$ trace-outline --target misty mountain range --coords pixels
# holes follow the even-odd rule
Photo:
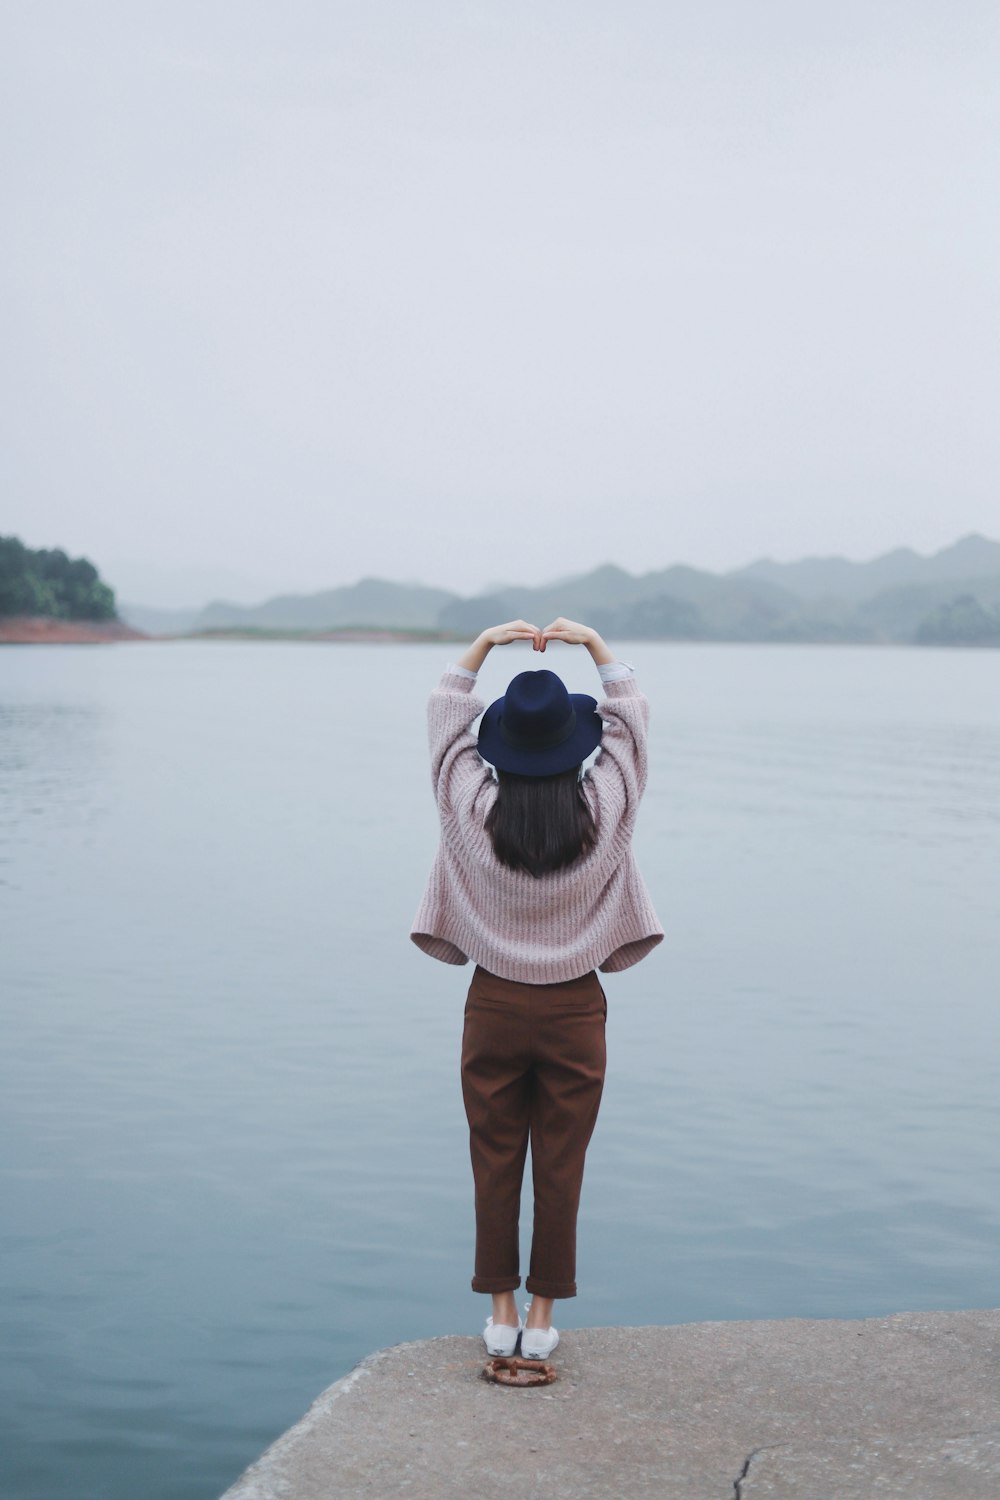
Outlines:
[[[521,616],[541,624],[560,614],[584,620],[611,638],[706,641],[923,643],[1000,645],[1000,543],[971,534],[929,557],[901,547],[864,564],[833,556],[780,564],[766,558],[722,575],[681,565],[636,576],[612,564],[537,587],[504,586],[471,598],[439,589],[366,577],[356,584],[306,595],[282,595],[248,607],[215,600],[200,611],[162,611],[121,603],[118,613],[131,624],[150,633],[195,633],[207,630],[316,631],[356,628],[426,631],[468,636],[497,621]]]

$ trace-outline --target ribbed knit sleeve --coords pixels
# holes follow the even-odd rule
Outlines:
[[[648,748],[649,701],[633,678],[605,683],[606,696],[598,703],[598,713],[606,721],[597,758],[584,779],[584,788],[599,826],[606,830],[617,826],[620,838],[631,838],[639,805],[648,778]]]
[[[473,682],[471,678],[446,671],[429,697],[427,715],[432,784],[438,806],[443,816],[451,811],[461,791],[473,781],[481,783],[486,772],[484,763],[478,752],[478,739],[471,726],[487,705],[472,692]]]

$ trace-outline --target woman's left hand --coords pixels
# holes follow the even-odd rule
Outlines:
[[[486,656],[494,645],[505,645],[517,640],[530,640],[534,651],[544,650],[544,643],[540,629],[535,625],[523,620],[517,620],[490,627],[483,631],[458,661],[458,665],[470,671],[478,672]]]
[[[486,639],[491,646],[508,644],[517,639],[531,639],[535,650],[541,649],[541,639],[542,633],[538,627],[523,620],[517,620],[500,625],[489,627],[481,633],[480,640]]]

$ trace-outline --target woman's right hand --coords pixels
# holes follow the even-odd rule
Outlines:
[[[542,631],[542,650],[547,640],[559,640],[569,644],[587,645],[597,633],[585,625],[570,620],[564,617],[559,617]]]

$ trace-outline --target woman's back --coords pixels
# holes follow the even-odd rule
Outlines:
[[[471,727],[487,705],[473,693],[475,675],[448,670],[429,697],[428,718],[432,778],[441,824],[441,840],[410,936],[430,956],[455,965],[471,960],[503,977],[528,983],[549,983],[575,978],[595,967],[610,973],[634,965],[662,940],[664,934],[631,851],[632,834],[647,775],[648,701],[630,674],[608,679],[597,711],[604,722],[597,759],[580,784],[593,820],[593,844],[578,860],[540,875],[509,867],[498,858],[487,824],[497,801],[498,785],[479,752],[479,741]]]

